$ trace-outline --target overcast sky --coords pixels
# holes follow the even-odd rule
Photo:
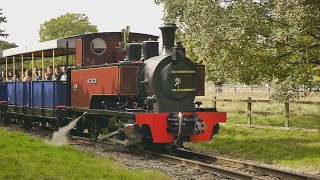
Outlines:
[[[1,2],[0,8],[2,8],[3,15],[7,17],[7,23],[1,23],[0,28],[7,30],[5,31],[11,35],[6,38],[0,38],[2,40],[13,42],[22,47],[36,43],[39,41],[39,37],[38,32],[41,24],[46,21],[59,16],[68,12],[75,13],[85,13],[89,18],[90,22],[98,27],[99,32],[112,31],[119,31],[127,25],[129,25],[132,32],[136,32],[147,33],[156,35],[160,35],[159,26],[162,22],[163,11],[163,7],[155,4],[153,0],[53,0],[55,1],[49,0],[0,0]]]

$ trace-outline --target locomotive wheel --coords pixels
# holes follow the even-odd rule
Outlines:
[[[8,123],[8,118],[6,113],[2,113],[0,118],[0,122],[5,124]]]
[[[23,120],[22,121],[22,126],[23,128],[28,130],[32,128],[33,124],[33,121],[29,119],[25,119]]]
[[[51,120],[49,123],[49,129],[54,130],[58,130],[59,128],[58,129],[58,124],[55,120]]]
[[[101,129],[100,131],[97,127],[97,124],[95,123],[93,123],[90,128],[89,131],[89,137],[92,139],[97,140],[98,137],[101,133]]]
[[[13,116],[9,114],[6,114],[6,116],[4,120],[5,125],[6,124],[8,124],[12,123]]]
[[[65,119],[59,118],[57,122],[57,127],[58,129],[63,127],[67,125],[68,125],[68,123]]]
[[[84,133],[85,132],[83,132],[85,128],[83,122],[82,121],[82,117],[78,122],[76,126],[77,135],[83,137]]]
[[[40,120],[40,125],[39,123],[40,128],[44,130],[47,129],[46,122],[45,120]]]

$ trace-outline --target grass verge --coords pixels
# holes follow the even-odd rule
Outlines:
[[[225,155],[229,155],[240,158],[262,161],[296,169],[306,169],[318,172],[320,173],[320,133],[307,133],[299,131],[286,131],[270,129],[260,129],[248,128],[231,125],[223,125],[218,135],[214,139],[214,140],[208,143],[193,143],[189,145],[195,149],[205,151],[211,153],[216,153]]]
[[[289,126],[294,128],[319,129],[320,129],[320,115],[298,115],[290,117],[289,122]],[[252,124],[254,125],[271,126],[280,127],[284,127],[284,116],[282,115],[263,115],[253,114],[252,117]],[[227,120],[229,124],[248,124],[248,122],[247,115],[243,114],[235,113],[228,113],[228,120]]]
[[[45,144],[41,139],[34,138],[22,132],[10,132],[0,129],[0,179],[168,179],[162,173],[150,170],[124,170],[121,166],[114,163],[111,158],[100,158],[94,157],[94,155],[90,153],[82,152],[70,146],[65,146],[57,147]]]

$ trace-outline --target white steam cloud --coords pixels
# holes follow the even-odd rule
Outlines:
[[[61,128],[57,131],[53,133],[52,140],[49,142],[51,145],[60,146],[68,144],[68,136],[69,132],[76,124],[81,118],[83,116],[80,116],[69,123],[68,125]]]

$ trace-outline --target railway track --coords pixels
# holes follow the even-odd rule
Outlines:
[[[184,151],[185,156],[187,151],[180,149],[179,148],[179,153],[175,155],[170,155],[166,153],[151,151],[142,150],[138,148],[130,148],[125,152],[134,153],[138,155],[142,155],[147,156],[158,159],[168,162],[176,164],[181,164],[185,166],[193,167],[197,169],[217,175],[220,177],[225,177],[233,179],[264,179],[262,178],[256,178],[251,175],[236,171],[231,170],[224,168],[221,166],[214,166],[211,164],[199,161],[199,158],[193,157],[193,159],[198,159],[198,160],[194,160],[188,159],[185,157],[181,157],[182,153],[180,152]],[[70,136],[71,139],[76,140],[80,140],[82,144],[83,142],[96,143],[108,145],[112,144],[113,143],[95,141],[91,139],[75,136]],[[189,150],[188,155],[190,155],[191,150],[190,152]],[[203,158],[206,155],[202,155]],[[196,154],[200,155],[199,153]]]
[[[152,151],[148,151],[137,148],[129,148],[126,152],[139,154],[140,155],[147,155],[153,158],[159,159],[164,161],[191,167],[207,172],[214,174],[220,177],[224,177],[234,179],[279,179],[312,180],[320,180],[320,176],[316,176],[286,171],[257,164],[253,163],[216,156],[212,156],[182,148],[178,148],[176,151],[168,153],[158,152]],[[87,138],[76,136],[71,136],[70,134],[69,138],[74,141],[78,141],[82,143],[96,143],[111,147],[109,146],[114,143],[106,142],[100,142]],[[29,131],[35,131],[43,133],[49,133],[47,130],[33,129]],[[18,125],[9,125],[13,127],[18,129]]]
[[[270,177],[284,179],[306,179],[311,180],[320,179],[320,176],[316,176],[287,171],[269,167],[259,164],[243,161],[228,158],[217,156],[213,156],[200,153],[191,151],[187,149],[178,149],[179,153],[179,156],[185,158],[190,159],[194,159],[197,161],[203,162],[208,165],[209,164],[212,166],[217,165],[221,165],[225,167],[229,167],[233,169],[244,170],[250,173],[251,179],[265,179],[266,177]]]

